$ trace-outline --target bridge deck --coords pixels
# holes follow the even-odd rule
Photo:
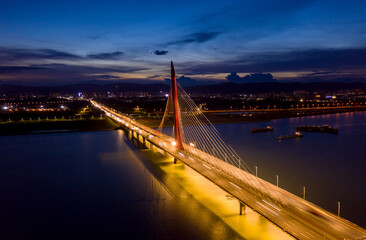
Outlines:
[[[220,164],[225,165],[225,172],[213,166],[206,159],[213,157],[208,154],[189,146],[185,145],[185,151],[179,151],[171,144],[174,139],[155,130],[138,123],[126,117],[92,101],[93,104],[105,111],[108,115],[128,128],[136,132],[150,142],[184,163],[208,179],[243,203],[259,213],[277,225],[284,230],[298,239],[366,239],[366,230],[317,206],[294,195],[268,182],[254,176],[252,174],[240,169],[221,160],[215,158],[215,161],[221,161]],[[231,173],[240,171],[240,175],[233,176]]]

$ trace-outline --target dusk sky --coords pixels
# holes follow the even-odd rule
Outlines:
[[[164,81],[169,75],[170,59],[174,60],[177,74],[203,81],[228,81],[224,78],[232,72],[236,72],[241,76],[258,72],[270,73],[278,80],[304,80],[316,77],[321,79],[344,78],[366,78],[366,1],[362,0],[333,1],[325,0],[313,1],[271,0],[181,1],[80,1],[2,0],[0,6],[0,82],[24,82],[36,84],[65,84],[83,82],[90,80],[122,80],[130,82]]]

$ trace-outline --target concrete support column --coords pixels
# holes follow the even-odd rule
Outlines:
[[[239,210],[240,215],[246,215],[246,205],[242,204],[244,203],[239,202],[239,204],[240,212]]]

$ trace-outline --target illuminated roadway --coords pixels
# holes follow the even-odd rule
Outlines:
[[[152,144],[163,150],[190,167],[236,198],[239,201],[249,207],[263,216],[291,235],[298,239],[366,239],[366,230],[317,206],[249,173],[225,162],[221,160],[215,159],[225,166],[225,172],[211,165],[208,160],[208,154],[186,144],[184,146],[184,150],[178,150],[174,145],[174,139],[153,129],[138,123],[131,119],[93,101],[90,103],[104,111],[110,117],[125,127],[135,132]],[[240,170],[240,177],[231,175],[231,173]]]

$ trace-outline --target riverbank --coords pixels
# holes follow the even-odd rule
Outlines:
[[[54,119],[42,120],[24,121],[8,122],[4,122],[0,124],[0,135],[11,135],[34,134],[49,133],[72,132],[92,131],[107,130],[114,130],[120,127],[111,120],[112,119],[106,118],[88,118],[86,119]]]

